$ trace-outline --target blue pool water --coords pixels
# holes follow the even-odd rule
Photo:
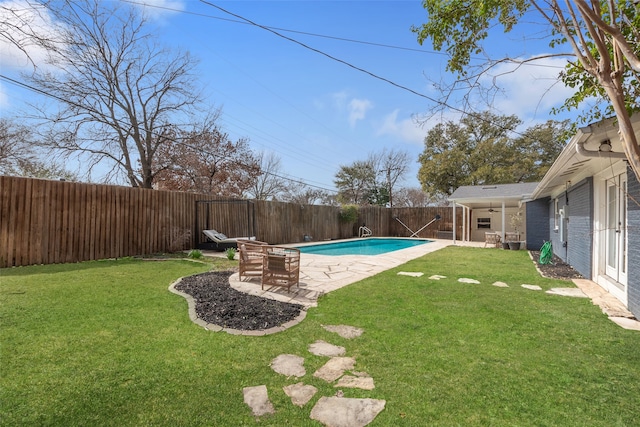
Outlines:
[[[425,244],[432,242],[424,239],[382,238],[366,238],[358,240],[303,246],[297,247],[302,253],[339,256],[337,255],[377,255]]]

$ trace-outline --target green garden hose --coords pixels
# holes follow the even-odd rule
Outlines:
[[[550,241],[546,241],[541,248],[540,252],[540,256],[539,263],[544,265],[546,264],[550,264],[553,256],[552,245]]]

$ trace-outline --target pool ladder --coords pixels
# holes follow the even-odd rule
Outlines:
[[[368,228],[365,226],[361,226],[360,228],[359,226],[359,231],[358,233],[359,237],[363,238],[364,237],[368,237],[372,236],[372,231]]]

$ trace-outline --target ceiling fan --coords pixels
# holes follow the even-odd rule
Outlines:
[[[489,213],[497,212],[501,212],[499,210],[493,209],[491,204],[490,202],[490,206],[488,210]]]

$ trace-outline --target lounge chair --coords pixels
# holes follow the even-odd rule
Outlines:
[[[263,291],[265,286],[270,287],[275,286],[287,288],[288,292],[293,285],[299,286],[300,258],[300,250],[293,248],[288,248],[273,246],[266,247],[266,255],[262,267],[262,277],[261,284]]]
[[[255,237],[242,237],[230,238],[225,235],[214,230],[203,230],[202,232],[208,241],[200,243],[199,248],[202,249],[218,250],[222,251],[231,248],[237,248],[238,240],[255,240]]]
[[[263,261],[268,247],[268,243],[255,240],[238,240],[239,262],[239,279],[255,277],[262,277]]]

